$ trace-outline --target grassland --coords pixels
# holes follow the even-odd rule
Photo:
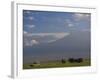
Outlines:
[[[23,64],[23,69],[34,69],[47,68],[52,68],[65,67],[77,67],[86,66],[90,66],[91,64],[90,59],[84,59],[83,62],[78,63],[76,62],[72,63],[68,61],[65,62],[67,63],[63,63],[60,61],[54,61],[42,62],[38,64],[31,63],[29,64]]]

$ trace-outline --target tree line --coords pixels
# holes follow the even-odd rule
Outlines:
[[[83,58],[70,58],[67,60],[63,58],[59,61],[63,64],[65,64],[67,61],[71,63],[79,63],[83,62]],[[39,61],[35,61],[35,62],[32,63],[34,64],[30,64],[30,67],[33,67],[35,65],[40,65],[40,62]]]
[[[79,63],[83,62],[83,58],[76,58],[78,59],[73,58],[69,58],[68,61],[68,62],[73,63]],[[61,62],[62,63],[66,63],[66,59],[62,59]]]

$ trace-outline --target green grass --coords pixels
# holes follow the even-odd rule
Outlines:
[[[23,69],[33,69],[46,68],[51,68],[64,67],[77,67],[86,66],[90,66],[91,64],[89,59],[84,59],[83,62],[79,63],[76,62],[72,63],[69,62],[67,60],[66,63],[61,63],[61,61],[50,61],[45,63],[35,64],[23,64]],[[30,67],[30,65],[31,65],[31,66]]]

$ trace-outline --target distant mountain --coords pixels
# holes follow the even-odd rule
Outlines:
[[[77,57],[89,58],[90,56],[90,32],[88,31],[82,32],[82,31],[80,32],[71,32],[71,33],[70,35],[58,40],[54,42],[50,43],[41,44],[30,47],[25,47],[24,50],[24,60],[27,62],[26,60],[30,61],[38,59],[39,60],[46,60],[44,59],[49,60],[62,58]]]

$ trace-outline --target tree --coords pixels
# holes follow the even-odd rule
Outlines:
[[[71,63],[75,62],[75,59],[74,58],[70,58],[67,60]]]
[[[33,64],[39,64],[37,62],[33,62]]]
[[[83,62],[83,59],[82,58],[79,58],[75,61],[79,63]]]
[[[33,67],[35,66],[31,64],[28,66]]]
[[[40,62],[38,61],[34,61],[33,64],[40,64]]]
[[[61,61],[63,64],[67,62],[65,61],[67,60],[63,59]]]

